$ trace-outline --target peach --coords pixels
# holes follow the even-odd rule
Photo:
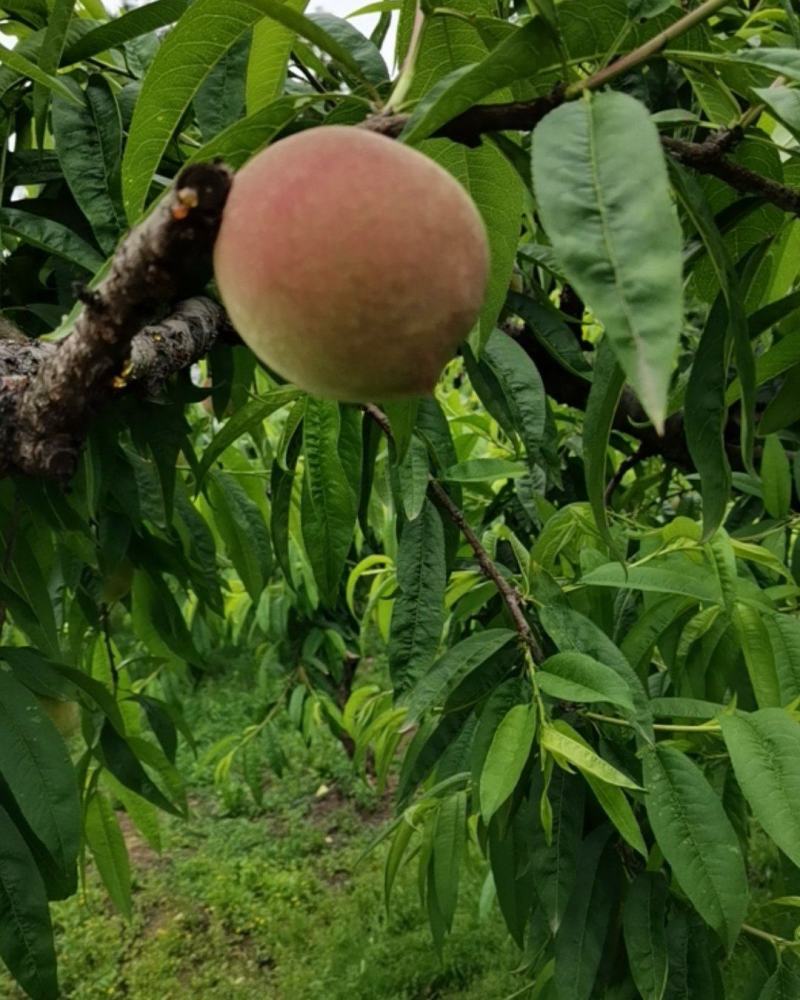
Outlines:
[[[318,396],[352,402],[382,401],[430,393],[445,363],[476,322],[485,294],[490,261],[486,233],[476,206],[460,184],[430,158],[393,140],[354,126],[321,126],[288,137],[256,155],[235,176],[215,248],[214,269],[220,296],[239,335],[266,365],[301,388]]]

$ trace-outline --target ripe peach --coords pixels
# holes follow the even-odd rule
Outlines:
[[[235,328],[257,356],[276,372],[312,394],[344,401],[388,400],[431,392],[442,368],[477,319],[487,285],[489,256],[485,228],[476,207],[461,185],[430,158],[400,143],[357,127],[321,126],[296,134],[257,154],[235,177],[215,248],[215,273],[219,291]]]

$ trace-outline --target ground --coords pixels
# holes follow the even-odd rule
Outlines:
[[[433,947],[424,914],[418,904],[414,864],[399,878],[387,916],[382,889],[383,846],[363,859],[363,853],[391,814],[391,803],[357,780],[338,743],[323,735],[308,750],[296,734],[287,734],[293,762],[281,781],[267,772],[263,805],[255,808],[244,786],[231,785],[222,797],[212,784],[213,767],[203,754],[215,741],[251,722],[252,684],[245,671],[204,681],[184,706],[198,737],[198,760],[183,752],[190,783],[191,819],[165,822],[163,852],[154,853],[126,822],[125,829],[135,874],[134,917],[130,925],[117,916],[90,869],[86,896],[53,905],[64,1000],[284,1000],[504,1000],[525,985],[514,969],[521,959],[504,932],[496,907],[480,920],[477,906],[485,871],[473,860],[459,907],[455,930],[440,960]],[[0,972],[0,997],[16,1000],[22,996]]]

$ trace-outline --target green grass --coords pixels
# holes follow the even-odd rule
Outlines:
[[[129,924],[116,915],[90,869],[86,896],[53,905],[63,996],[72,1000],[216,1000],[420,1000],[424,999],[503,1000],[524,984],[512,970],[520,961],[495,908],[482,923],[476,914],[484,870],[476,863],[466,874],[454,931],[440,958],[433,949],[425,915],[419,907],[413,863],[397,881],[389,915],[384,906],[382,883],[383,846],[359,863],[360,856],[390,815],[391,804],[354,777],[340,746],[323,733],[309,750],[294,733],[286,734],[292,764],[282,781],[267,773],[263,807],[256,809],[244,787],[233,783],[221,797],[211,784],[212,767],[183,755],[193,810],[190,820],[164,823],[164,850],[156,855],[130,830],[129,843],[135,875],[133,921]],[[245,675],[208,680],[186,703],[186,712],[198,738],[200,751],[251,721],[252,685]],[[0,998],[22,996],[0,973]]]

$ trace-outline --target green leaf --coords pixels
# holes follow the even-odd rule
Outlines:
[[[800,420],[800,366],[796,366],[789,371],[776,395],[771,399],[761,416],[758,426],[758,433],[763,436],[771,434],[781,430]]]
[[[305,547],[323,600],[328,604],[333,604],[343,577],[345,562],[353,540],[357,511],[353,485],[349,480],[339,452],[341,421],[338,404],[320,400],[308,397],[303,427],[305,463],[302,504],[302,530]]]
[[[670,195],[667,174],[658,133],[645,107],[629,95],[607,91],[586,100],[569,103],[548,114],[535,130],[533,142],[533,174],[539,214],[571,284],[602,324],[621,365],[657,430],[662,428],[666,415],[668,387],[683,322],[682,275],[682,236]]]
[[[590,1000],[600,963],[617,890],[615,883],[619,878],[619,865],[614,863],[608,844],[610,829],[606,826],[594,829],[581,846],[578,858],[575,887],[567,905],[555,944],[555,979],[559,997],[575,1000]]]
[[[395,460],[398,464],[403,462],[411,442],[421,400],[415,397],[407,400],[385,402],[382,407],[388,418],[392,432]]]
[[[399,467],[399,479],[404,511],[409,520],[415,519],[421,511],[426,497],[429,481],[429,461],[427,448],[424,442],[417,436],[412,436],[404,458]]]
[[[18,982],[34,1000],[57,1000],[59,994],[53,936],[47,897],[42,877],[26,843],[6,810],[0,807],[0,956]]]
[[[587,402],[583,425],[583,444],[584,470],[587,492],[596,523],[611,552],[615,552],[616,547],[609,528],[605,500],[607,455],[614,418],[625,381],[624,373],[618,364],[614,353],[604,338],[596,353],[593,379]]]
[[[722,714],[719,720],[737,780],[756,818],[772,840],[800,868],[800,725],[781,709],[769,708],[752,713]]]
[[[485,223],[489,243],[491,266],[488,286],[479,321],[479,346],[485,345],[492,334],[504,303],[513,267],[519,232],[519,223],[523,205],[523,189],[516,173],[499,151],[489,143],[473,150],[446,140],[432,140],[423,145],[423,151],[451,173],[466,189],[475,203]]]
[[[188,0],[154,0],[154,2],[130,10],[95,28],[67,46],[63,54],[62,61],[64,65],[81,62],[113,48],[119,48],[126,42],[153,32],[177,20],[188,7]]]
[[[699,699],[668,697],[661,697],[651,699],[651,706],[654,716],[669,718],[681,718],[703,720],[713,719],[723,711],[723,705]]]
[[[591,586],[612,587],[691,597],[703,602],[716,603],[720,601],[721,597],[716,579],[696,566],[692,567],[692,572],[688,572],[690,564],[687,563],[686,572],[681,572],[676,568],[667,568],[651,564],[626,568],[618,563],[609,563],[593,570],[582,577],[582,583]]]
[[[728,416],[725,401],[728,361],[728,313],[724,296],[720,293],[708,318],[695,354],[686,391],[684,407],[686,440],[691,457],[700,476],[703,500],[703,541],[708,540],[722,523],[730,496],[731,484],[731,470],[726,451],[724,434]]]
[[[747,910],[749,893],[744,865],[737,836],[718,797],[697,765],[676,748],[660,745],[645,752],[643,760],[647,812],[656,840],[681,887],[701,917],[717,932],[728,949],[732,948]]]
[[[622,789],[615,785],[611,785],[589,773],[584,773],[586,780],[600,805],[617,830],[626,842],[644,858],[648,858],[648,850],[638,822],[628,799]]]
[[[267,16],[301,35],[330,55],[357,78],[361,78],[361,69],[350,53],[318,25],[280,0],[196,0],[183,15],[158,50],[145,78],[134,113],[122,166],[122,178],[124,205],[129,221],[134,222],[144,209],[151,183],[172,135],[203,81],[231,46],[261,17]]]
[[[349,53],[360,69],[359,78],[378,86],[389,81],[389,75],[386,65],[377,46],[367,38],[354,26],[344,19],[322,11],[315,11],[308,18],[321,28],[345,50]]]
[[[468,483],[473,482],[492,482],[501,480],[518,478],[527,474],[528,470],[524,464],[501,459],[484,458],[463,461],[443,471],[442,478],[452,482]]]
[[[101,878],[116,908],[130,920],[132,914],[131,881],[129,858],[124,838],[114,811],[107,797],[97,790],[90,800],[86,810],[85,823],[85,836]]]
[[[79,847],[81,823],[77,780],[65,743],[53,725],[40,709],[34,696],[5,670],[0,670],[0,772],[24,818],[63,874],[69,876],[74,869]]]
[[[486,824],[513,792],[520,778],[532,748],[536,725],[536,711],[534,705],[520,704],[512,707],[499,724],[491,743],[480,778],[480,806],[483,819]]]
[[[485,343],[479,362],[489,370],[499,386],[508,409],[514,431],[521,439],[525,448],[528,466],[533,467],[539,459],[546,421],[546,395],[541,377],[533,361],[521,345],[501,330],[495,329]]]
[[[763,989],[759,995],[758,1000],[793,1000],[800,995],[800,975],[795,968],[790,967],[784,959],[774,973],[765,984]]]
[[[531,839],[530,860],[534,891],[545,913],[552,933],[558,932],[566,907],[576,882],[576,869],[584,819],[585,785],[582,779],[555,768],[547,790],[543,791],[552,820],[549,839],[539,822],[535,823]],[[541,787],[541,777],[534,786],[538,791]]]
[[[761,103],[765,104],[775,118],[783,124],[797,138],[800,133],[800,93],[797,89],[784,86],[775,86],[767,88],[753,88],[753,92],[758,98]]]
[[[616,785],[610,784],[590,773],[584,771],[584,777],[592,790],[597,800],[618,831],[630,846],[646,858],[648,851],[632,808],[623,790]],[[591,752],[591,747],[586,740],[562,719],[556,719],[553,724],[558,730]]]
[[[662,13],[674,5],[674,0],[627,0],[628,12],[631,20],[648,19]],[[649,996],[646,1000],[650,1000]]]
[[[76,0],[53,0],[49,6],[47,22],[38,56],[39,69],[49,77],[53,77],[58,68]],[[38,148],[43,148],[46,125],[49,92],[52,88],[46,83],[34,80],[33,103]]]
[[[101,734],[100,742],[97,752],[102,762],[116,779],[124,786],[160,809],[176,816],[184,816],[186,811],[170,801],[147,773],[130,742],[122,737],[109,725],[104,725]],[[143,745],[151,750],[157,750],[154,746],[140,740],[134,744],[139,751]]]
[[[621,649],[635,670],[643,669],[646,662],[645,658],[650,656],[654,647],[661,637],[677,619],[694,606],[694,600],[685,597],[670,595],[653,600],[650,604],[630,627],[621,643]]]
[[[753,356],[742,288],[728,248],[719,231],[710,205],[698,181],[675,162],[670,162],[671,174],[676,193],[706,248],[711,266],[716,277],[726,304],[735,352],[738,372],[742,384],[743,405],[741,413],[741,439],[744,463],[748,469],[752,469],[756,380]],[[706,401],[706,417],[709,405],[713,412],[719,400]],[[724,399],[727,405],[732,403],[730,386]],[[708,475],[708,456],[704,454],[704,466]],[[706,348],[713,353],[713,343]],[[708,443],[704,434],[704,445]],[[717,420],[720,415],[713,413]]]
[[[235,412],[223,425],[205,449],[197,473],[198,487],[210,468],[223,452],[241,436],[259,428],[267,416],[301,396],[301,392],[293,387],[280,387],[264,394],[259,399],[250,401]]]
[[[388,912],[392,888],[415,829],[404,813],[399,819],[396,831],[386,857],[384,872],[384,893],[386,905]]]
[[[444,619],[443,602],[446,582],[444,532],[440,515],[431,502],[426,499],[419,517],[404,524],[400,541],[397,560],[398,591],[393,610],[388,653],[390,674],[396,691],[401,691],[417,681],[428,669],[438,649]]]
[[[23,241],[64,259],[89,272],[95,272],[104,264],[103,257],[91,246],[64,225],[47,218],[17,208],[5,207],[0,209],[0,228],[7,234],[18,237]]]
[[[791,80],[800,80],[800,51],[791,48],[765,47],[759,48],[748,48],[729,57],[733,61],[756,66],[771,70]]]
[[[785,705],[800,696],[800,621],[788,615],[777,613],[769,617],[768,633],[775,661],[775,666],[781,693],[781,705]]]
[[[460,868],[466,844],[467,830],[466,820],[467,816],[466,793],[462,791],[442,800],[438,811],[433,839],[433,851],[432,855],[433,881],[440,914],[448,930],[451,928],[457,902]]]
[[[56,151],[68,185],[77,203],[90,222],[98,243],[106,254],[111,253],[121,232],[122,224],[117,212],[115,177],[121,151],[122,126],[119,111],[112,91],[103,77],[98,75],[91,78],[87,85],[85,106],[80,109],[60,98],[54,99],[52,109],[52,125]]]
[[[0,66],[4,66],[23,77],[28,78],[77,105],[81,103],[80,97],[68,86],[57,77],[44,71],[38,66],[19,52],[0,45]]]
[[[792,484],[789,461],[778,435],[772,434],[767,437],[764,444],[761,466],[762,494],[765,507],[770,516],[780,520],[790,513]]]
[[[549,723],[543,727],[541,738],[542,747],[588,775],[592,775],[612,785],[638,790],[639,786],[627,776],[600,757],[593,751]]]
[[[137,570],[134,575],[131,591],[131,615],[135,635],[154,656],[171,661],[177,659],[194,665],[201,669],[204,667],[204,660],[195,647],[182,613],[166,581],[143,570]]]
[[[756,699],[759,708],[779,707],[781,703],[780,685],[766,621],[759,610],[742,603],[737,603],[732,616],[736,632]]]
[[[624,937],[631,973],[642,1000],[662,1000],[666,990],[668,971],[668,955],[666,933],[666,918],[669,895],[668,884],[661,874],[653,872],[641,872],[629,888],[623,912],[623,925]]]
[[[221,472],[212,472],[207,481],[207,487],[216,525],[225,544],[227,552],[247,592],[253,601],[257,602],[268,581],[272,568],[272,558],[269,535],[261,510],[233,477]]]
[[[252,115],[265,107],[281,94],[285,80],[288,62],[296,32],[270,19],[264,19],[254,24],[246,77],[246,106],[248,114]],[[307,5],[307,0],[286,0],[288,5],[299,12],[303,12]]]
[[[250,45],[249,35],[245,34],[226,52],[203,82],[193,101],[193,107],[198,127],[204,140],[208,141],[239,121],[245,116],[245,73]]]
[[[420,678],[408,694],[406,702],[409,721],[415,721],[432,708],[439,706],[473,671],[480,670],[488,660],[515,640],[516,633],[507,629],[490,629],[478,632],[455,644]]]
[[[534,18],[524,27],[513,30],[477,64],[459,66],[432,87],[418,103],[401,136],[402,141],[413,144],[431,136],[443,125],[496,91],[533,74],[537,67],[531,61],[531,46],[547,29],[541,18]]]
[[[543,661],[536,672],[536,681],[541,690],[552,697],[567,701],[590,703],[595,702],[607,702],[633,712],[634,708],[630,689],[623,679],[611,668],[594,658],[578,652],[563,652],[554,655]]]

